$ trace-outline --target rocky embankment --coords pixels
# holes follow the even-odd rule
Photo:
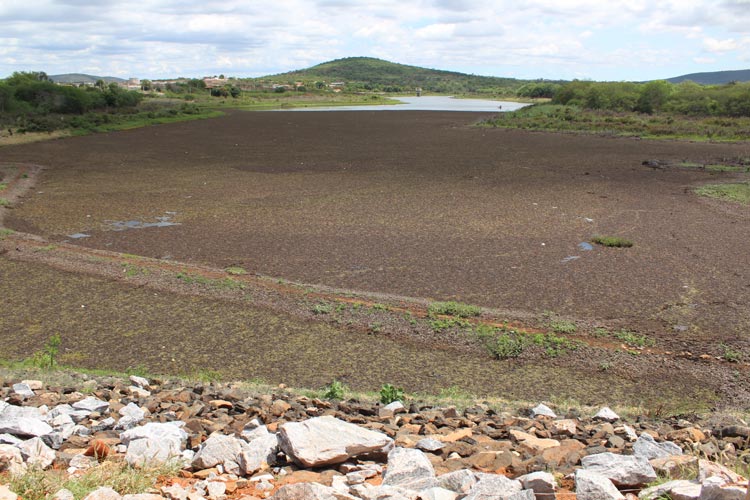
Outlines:
[[[181,470],[175,477],[163,478],[147,494],[127,495],[126,500],[276,499],[396,500],[563,499],[594,500],[642,498],[745,500],[748,481],[721,463],[741,464],[750,449],[750,427],[737,417],[651,419],[643,416],[627,423],[607,407],[590,416],[572,409],[559,416],[545,405],[513,413],[498,413],[481,403],[462,410],[399,403],[384,405],[354,401],[329,401],[291,394],[281,389],[272,394],[252,394],[236,384],[186,384],[176,381],[157,381],[131,376],[129,381],[111,378],[87,381],[80,389],[49,386],[38,380],[5,380],[0,391],[0,500],[14,500],[25,493],[11,490],[11,475],[22,475],[31,469],[54,469],[75,476],[99,466],[99,462],[124,461],[136,468],[179,460]],[[87,495],[89,500],[119,500],[121,495],[105,485]],[[63,489],[48,496],[59,500],[70,500],[73,494]]]

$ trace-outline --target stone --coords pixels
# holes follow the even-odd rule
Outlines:
[[[23,460],[22,452],[16,446],[5,444],[0,444],[0,473],[7,472],[11,475],[23,475],[26,471],[26,466]]]
[[[6,434],[0,434],[0,444],[3,444],[16,445],[22,442],[23,440],[17,437],[10,434],[4,433]]]
[[[52,427],[44,421],[43,417],[39,414],[34,412],[25,412],[12,409],[13,405],[8,405],[5,410],[0,411],[0,433],[7,433],[15,436],[36,437],[42,436],[53,431]]]
[[[577,431],[577,424],[576,420],[572,419],[563,419],[559,420],[556,420],[551,423],[552,430],[554,434],[558,435],[571,436],[575,435]]]
[[[510,435],[519,442],[519,447],[526,452],[532,455],[536,455],[543,452],[545,450],[551,448],[555,448],[560,446],[560,442],[553,439],[539,438],[528,433],[514,429],[510,430]]]
[[[669,477],[678,479],[690,476],[694,476],[697,468],[698,458],[693,455],[677,455],[675,456],[662,457],[649,460],[649,462],[655,470],[660,476]]]
[[[99,487],[85,496],[83,500],[122,500],[122,496],[113,489],[109,487]]]
[[[193,468],[197,470],[206,469],[222,465],[226,471],[235,474],[239,474],[240,470],[239,461],[239,457],[242,450],[241,444],[241,440],[233,436],[228,436],[220,434],[212,434],[201,446],[199,450],[195,455],[191,464]]]
[[[306,467],[317,467],[334,464],[341,463],[353,457],[369,454],[383,454],[389,451],[393,446],[393,440],[384,434],[363,428],[330,416],[323,416],[314,418],[301,422],[288,422],[280,426],[278,435],[280,448],[294,460]]]
[[[71,491],[65,488],[61,488],[61,489],[55,492],[52,496],[50,500],[74,500],[75,496]]]
[[[748,492],[748,487],[728,483],[719,477],[715,476],[703,480],[699,500],[746,500]]]
[[[90,396],[80,401],[73,403],[72,406],[75,409],[79,410],[83,410],[91,412],[96,412],[103,413],[109,409],[109,403]]]
[[[249,443],[243,443],[241,449],[239,456],[239,464],[241,473],[245,475],[249,475],[274,465],[279,448],[278,435],[267,433],[254,439]]]
[[[181,451],[187,440],[187,434],[178,423],[171,422],[163,423],[150,422],[145,425],[128,430],[120,434],[120,438],[123,444],[127,446],[126,461],[132,466],[143,466],[150,463],[164,463],[181,455]]]
[[[512,480],[502,475],[496,474],[477,473],[476,475],[478,480],[464,500],[504,500],[515,494],[520,493],[523,489],[520,482],[516,480]]]
[[[35,466],[41,469],[45,469],[51,466],[56,456],[55,451],[46,445],[41,438],[35,437],[17,445],[27,465]]]
[[[450,490],[438,487],[434,487],[425,489],[419,491],[419,498],[422,500],[455,500],[458,498],[458,494]]]
[[[435,452],[439,451],[445,447],[444,443],[438,440],[431,438],[425,438],[418,441],[415,446],[418,449],[428,452]]]
[[[591,470],[583,469],[578,469],[575,474],[576,500],[624,500],[625,498],[615,486],[612,481],[603,475]]]
[[[550,473],[542,471],[538,471],[518,477],[517,479],[521,482],[522,487],[526,490],[532,490],[537,497],[542,498],[555,498],[555,492],[557,488],[557,484],[554,476]]]
[[[207,495],[209,499],[216,499],[221,498],[225,494],[227,489],[226,484],[222,481],[208,481],[206,485]]]
[[[296,483],[282,486],[271,498],[271,500],[356,500],[356,498],[346,493],[340,492],[331,487],[327,487],[317,483]]]
[[[630,456],[622,455],[606,452],[587,456],[582,458],[581,463],[584,469],[599,473],[611,480],[616,486],[637,486],[649,483],[657,479],[657,475],[646,458],[639,456]]]
[[[618,415],[608,407],[604,406],[606,407],[601,408],[597,414],[592,418],[595,420],[600,420],[608,422],[614,422],[620,419]]]
[[[178,484],[173,484],[169,486],[163,486],[161,489],[162,494],[167,498],[171,500],[187,500],[188,495],[188,491],[184,488]]]
[[[503,500],[536,500],[536,494],[531,490],[522,490],[511,495],[503,497],[502,496]]]
[[[22,384],[26,384],[30,389],[35,391],[37,390],[41,390],[44,388],[44,384],[42,381],[34,379],[27,379],[21,381]]]
[[[557,415],[550,408],[543,404],[539,404],[531,410],[531,414],[532,418],[536,418],[541,416],[546,417],[557,418]]]
[[[136,386],[147,389],[150,385],[149,381],[146,378],[134,375],[130,375],[129,378],[130,382],[131,382]]]
[[[637,440],[638,436],[634,428],[628,425],[624,424],[622,426],[622,430],[625,435],[625,437],[628,441],[633,442]]]
[[[9,486],[0,484],[0,500],[17,500],[18,496],[17,494],[10,490]]]
[[[698,480],[702,482],[711,477],[718,477],[726,482],[733,483],[743,482],[744,478],[730,469],[720,464],[703,459],[699,459],[698,464]]]
[[[464,495],[469,493],[474,485],[477,483],[476,475],[471,471],[467,469],[462,469],[441,475],[437,477],[438,485],[443,488],[450,490],[458,494]]]
[[[695,481],[681,480],[673,480],[642,490],[638,496],[639,500],[655,500],[663,498],[667,496],[672,500],[699,500],[702,488],[701,484]]]
[[[649,460],[656,458],[661,458],[683,454],[682,449],[674,443],[667,441],[658,444],[651,435],[644,432],[633,445],[633,449],[634,455],[642,456]]]
[[[34,392],[28,384],[22,383],[13,384],[12,389],[14,393],[26,398],[35,396]]]
[[[150,493],[143,493],[139,494],[127,494],[122,497],[122,500],[163,500],[163,497],[161,495]]]
[[[387,468],[383,476],[383,485],[400,487],[413,490],[420,490],[433,487],[438,485],[433,466],[425,454],[419,450],[406,448],[396,447],[391,450],[388,454]]]

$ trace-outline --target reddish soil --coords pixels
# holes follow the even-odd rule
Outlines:
[[[653,169],[642,165],[643,159],[720,163],[722,158],[750,157],[750,146],[605,138],[470,127],[483,115],[434,112],[237,112],[223,118],[2,148],[0,161],[45,165],[35,189],[7,213],[5,226],[77,245],[218,267],[240,266],[253,273],[320,285],[421,298],[458,300],[508,312],[508,317],[540,317],[546,310],[575,320],[581,325],[605,325],[632,329],[657,341],[658,351],[721,354],[724,344],[745,356],[750,350],[750,253],[743,251],[750,239],[750,209],[703,200],[692,193],[692,187],[744,177],[736,173],[716,173],[687,169]],[[631,249],[578,248],[595,234],[623,236],[636,243]],[[116,231],[108,221],[154,221],[170,212],[176,226]],[[65,235],[86,232],[90,237],[73,241]]]

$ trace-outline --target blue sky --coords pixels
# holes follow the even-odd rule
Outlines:
[[[337,58],[353,56],[371,56],[405,64],[477,74],[521,78],[620,80],[643,80],[665,78],[686,73],[750,68],[750,0],[628,0],[603,2],[599,0],[540,0],[520,1],[490,0],[278,0],[271,2],[228,0],[213,2],[190,0],[0,0],[0,78],[17,71],[41,70],[51,74],[76,72],[107,76],[151,78],[218,75],[259,76],[299,69]]]

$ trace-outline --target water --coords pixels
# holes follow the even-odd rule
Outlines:
[[[155,218],[157,222],[145,222],[137,220],[121,221],[114,221],[108,220],[104,222],[109,225],[116,231],[121,231],[129,229],[139,229],[153,227],[165,227],[179,225],[181,224],[171,221],[173,212],[166,212],[168,215]]]
[[[577,245],[580,250],[585,251],[591,251],[593,250],[593,246],[590,243],[586,242],[582,242]]]
[[[76,239],[87,238],[91,236],[89,234],[81,233],[76,233],[69,235],[67,237],[72,239]]]
[[[342,106],[320,107],[308,107],[285,109],[276,111],[449,111],[472,112],[502,112],[513,111],[529,105],[525,103],[476,99],[459,99],[449,96],[428,96],[398,97],[402,104],[384,105]]]

